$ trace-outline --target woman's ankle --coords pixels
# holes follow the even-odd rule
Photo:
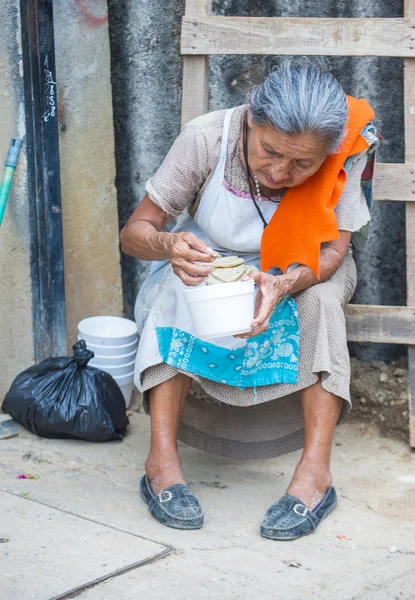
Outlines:
[[[171,453],[167,456],[161,454],[151,453],[147,459],[145,466],[146,473],[154,491],[158,493],[162,492],[166,488],[178,483],[186,483],[181,466],[180,458],[177,452],[175,453]]]
[[[324,495],[327,490],[332,484],[332,477],[331,472],[325,461],[321,462],[310,460],[303,456],[296,468],[291,481],[288,487],[287,492],[300,498],[309,508],[313,508]]]

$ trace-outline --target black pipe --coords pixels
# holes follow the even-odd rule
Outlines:
[[[35,358],[37,362],[51,356],[67,355],[62,223],[58,131],[58,116],[52,0],[20,0],[26,124],[26,141],[28,165],[31,247],[31,270],[33,294],[33,321],[35,345]]]

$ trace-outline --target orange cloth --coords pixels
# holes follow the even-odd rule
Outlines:
[[[309,267],[319,279],[320,275],[320,249],[322,243],[339,239],[339,234],[336,216],[334,211],[345,184],[346,174],[343,166],[347,158],[368,148],[367,142],[360,134],[363,129],[374,117],[374,112],[366,100],[348,96],[349,116],[347,130],[348,132],[339,152],[327,158],[320,169],[302,184],[287,190],[271,220],[264,231],[261,242],[261,268],[263,272],[273,267],[278,267],[285,272],[291,263],[300,263]]]

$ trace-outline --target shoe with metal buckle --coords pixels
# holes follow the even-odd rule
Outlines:
[[[283,541],[296,539],[313,532],[322,520],[334,510],[337,504],[337,497],[335,489],[331,486],[327,491],[320,502],[312,510],[306,507],[304,503],[296,497],[289,494],[286,494],[269,508],[261,524],[260,531],[262,536],[270,539]]]
[[[190,490],[187,485],[181,484],[176,484],[167,488],[159,494],[155,493],[146,475],[144,475],[140,482],[140,494],[142,498],[147,505],[152,516],[161,523],[169,527],[180,529],[198,529],[202,527],[204,518],[202,509],[199,502],[195,496]]]

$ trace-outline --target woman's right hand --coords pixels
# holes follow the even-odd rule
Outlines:
[[[146,194],[121,232],[121,246],[124,253],[145,260],[170,260],[176,275],[182,280],[185,285],[197,286],[206,278],[213,269],[211,265],[213,250],[193,234],[189,232],[171,233],[161,231],[173,218],[151,200]]]
[[[214,269],[210,264],[214,259],[211,254],[212,250],[202,241],[193,234],[188,232],[181,232],[168,234],[167,243],[167,252],[175,274],[180,278],[185,285],[194,286],[200,285]],[[196,263],[206,263],[206,265],[198,264]]]

